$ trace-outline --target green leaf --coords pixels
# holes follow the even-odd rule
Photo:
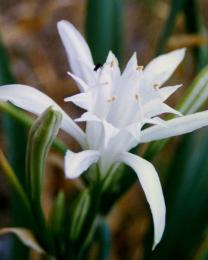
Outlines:
[[[60,127],[62,116],[60,112],[56,110],[52,107],[49,107],[34,123],[31,128],[29,134],[27,148],[26,172],[27,176],[27,181],[28,191],[33,201],[34,201],[40,204],[44,173],[47,156],[52,143],[57,135]]]
[[[51,229],[54,234],[54,235],[58,236],[63,235],[63,228],[65,213],[65,196],[63,191],[60,191],[57,196],[53,204],[53,205],[50,216],[50,225]]]
[[[88,43],[90,47],[94,58],[95,64],[100,63],[104,63],[108,53],[111,49],[121,62],[122,57],[123,47],[123,0],[95,0],[97,1],[92,0],[88,0],[87,3],[86,29],[86,34]]]
[[[29,230],[24,228],[4,228],[0,229],[0,235],[5,235],[10,233],[16,235],[21,241],[24,244],[28,247],[41,254],[45,253],[43,249],[39,244],[33,233]]]
[[[87,216],[89,210],[90,204],[90,198],[89,191],[87,190],[81,193],[77,199],[77,200],[74,207],[73,208],[72,216],[71,218],[70,233],[69,235],[70,241],[75,241],[78,239]]]
[[[201,36],[205,34],[203,29],[202,20],[200,16],[200,14],[197,1],[195,0],[188,0],[190,1],[186,1],[183,9],[185,16],[186,26],[188,33],[193,34],[197,34],[201,35]],[[193,53],[195,58],[197,71],[198,70],[202,69],[206,64],[207,66],[208,53],[208,49],[206,45],[204,46],[197,46],[193,48]]]
[[[56,137],[61,123],[62,116],[60,112],[56,110],[52,107],[49,107],[34,123],[30,131],[29,135],[27,148],[26,167],[26,174],[28,193],[31,199],[31,206],[33,210],[35,221],[36,219],[38,237],[46,249],[47,253],[53,254],[54,246],[51,232],[50,232],[46,223],[45,219],[41,205],[41,197],[44,175],[45,166],[48,153],[53,141]]]
[[[190,2],[187,0],[172,0],[171,2],[170,11],[161,34],[156,52],[157,55],[161,54],[164,51],[166,44],[174,29],[176,21],[177,18],[179,13],[181,13],[186,2]]]
[[[25,188],[25,180],[24,176],[25,166],[26,137],[26,130],[24,126],[16,120],[8,115],[4,114],[2,118],[2,126],[4,133],[4,137],[6,148],[7,157],[17,177]],[[9,62],[9,57],[6,50],[0,40],[0,85],[14,83],[15,81],[13,74],[12,74]],[[14,194],[11,200],[12,206],[11,208],[12,220],[13,225],[24,225],[30,226],[26,217],[25,218],[24,209],[21,205],[21,201],[16,196],[16,194]],[[13,257],[17,257],[20,259],[27,259],[28,255],[28,251],[18,242],[14,239],[12,254]]]
[[[205,234],[206,232],[204,239],[197,250],[195,255],[193,259],[194,260],[207,260],[208,258],[208,235],[206,230]]]
[[[10,185],[13,190],[19,197],[22,203],[26,209],[28,211],[30,211],[30,207],[29,200],[19,180],[15,174],[9,163],[5,157],[2,151],[0,151],[0,166],[4,173]],[[26,212],[28,213],[30,212]]]
[[[98,224],[94,240],[95,243],[97,243],[99,248],[98,251],[97,259],[102,260],[110,259],[109,258],[111,249],[112,241],[111,232],[109,226],[106,221],[102,218],[99,219],[99,224]]]
[[[61,258],[65,253],[68,246],[67,242],[68,242],[67,236],[68,234],[68,219],[66,207],[65,195],[63,191],[59,191],[58,195],[57,196],[54,201],[50,214],[49,222],[49,226],[54,238],[55,244],[55,249],[56,255],[57,255]]]

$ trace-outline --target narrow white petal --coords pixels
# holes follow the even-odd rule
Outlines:
[[[144,116],[145,118],[149,118],[153,117],[166,113],[171,113],[179,116],[183,115],[180,112],[172,108],[166,104],[158,101],[159,100],[152,100],[144,106],[143,105]]]
[[[113,53],[112,51],[109,51],[106,62],[109,63],[113,62],[114,64],[111,64],[113,68],[113,65],[119,66],[118,65],[118,61],[116,57]]]
[[[71,76],[76,82],[80,90],[80,92],[87,92],[87,91],[89,88],[89,86],[80,78],[69,72],[66,73]]]
[[[132,73],[132,71],[135,71],[137,67],[137,55],[135,51],[132,56],[128,62],[124,70],[123,74],[126,75],[130,73]]]
[[[102,140],[103,142],[103,146],[105,149],[108,145],[110,140],[114,137],[119,133],[119,129],[116,128],[111,124],[104,120],[102,122],[103,132],[102,136],[103,136]]]
[[[174,114],[180,116],[182,116],[182,113],[181,112],[176,110],[164,103],[163,102],[161,106],[163,111],[164,112],[160,111],[163,113],[169,113]]]
[[[165,203],[161,186],[159,178],[155,169],[153,165],[149,162],[135,155],[126,152],[120,155],[120,161],[125,163],[133,169],[137,175],[141,184],[150,207],[153,219],[154,227],[154,237],[153,250],[160,241],[164,231],[165,225],[165,218],[166,212]]]
[[[115,55],[114,55],[112,51],[109,51],[106,62],[106,66],[107,65],[109,66],[110,64],[110,67],[113,73],[112,76],[114,78],[118,76],[120,76],[120,70],[118,60]]]
[[[208,111],[203,111],[205,112],[200,112],[190,115],[188,115],[173,119],[166,121],[165,123],[167,127],[165,128],[161,126],[153,126],[146,129],[141,132],[141,138],[140,142],[143,143],[149,142],[151,141],[158,140],[175,136],[191,132],[195,130],[203,127],[208,125]]]
[[[146,66],[144,71],[146,76],[151,79],[152,83],[161,85],[166,81],[167,81],[183,59],[185,54],[185,49],[179,49],[157,57],[154,59]]]
[[[82,36],[75,28],[72,24],[66,21],[61,21],[57,23],[58,29],[58,31],[60,35],[67,54],[72,71],[75,75],[81,78],[88,83],[91,81],[91,80],[88,73],[87,74],[86,67],[78,60],[82,60],[85,63],[92,67],[92,71],[94,66],[90,50],[86,42]]]
[[[137,142],[141,141],[140,140],[141,126],[142,128],[141,124],[137,123],[134,123],[126,127],[126,129]]]
[[[53,105],[57,110],[61,112],[63,117],[62,121],[62,125],[61,128],[68,133],[73,137],[83,146],[85,142],[85,135],[84,133],[74,122],[62,109],[59,105],[49,97],[40,91],[36,89],[29,86],[15,84],[13,85],[9,85],[1,86],[0,89],[0,101],[8,101],[19,107],[37,115],[39,115],[46,109],[50,106]]]
[[[90,110],[92,106],[92,102],[91,95],[88,93],[79,93],[81,94],[77,94],[73,96],[65,98],[64,101],[69,102],[67,101],[72,102],[76,105],[86,110]]]
[[[161,95],[163,103],[165,100],[166,100],[176,91],[183,85],[181,84],[173,86],[167,86],[160,89],[159,90],[159,94]]]
[[[65,173],[66,177],[72,179],[77,178],[93,164],[97,162],[99,160],[100,154],[98,151],[92,150],[86,150],[78,153],[74,153],[68,150],[65,156]]]
[[[159,126],[168,127],[166,125],[166,121],[158,117],[156,117],[149,119],[145,120],[145,123],[156,125],[161,125]]]
[[[75,119],[76,122],[83,122],[90,121],[101,122],[101,119],[95,115],[89,112],[84,112],[86,113],[82,114],[80,118]]]

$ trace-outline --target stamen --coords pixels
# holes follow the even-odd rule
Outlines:
[[[155,90],[159,90],[159,84],[154,84],[153,87]]]
[[[138,100],[139,99],[139,95],[137,94],[135,94],[135,99]]]
[[[112,102],[116,100],[117,98],[117,96],[113,96],[106,101],[108,102]]]
[[[143,71],[144,67],[145,66],[137,66],[136,70],[141,71]]]

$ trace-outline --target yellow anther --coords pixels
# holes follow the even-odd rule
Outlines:
[[[117,98],[117,96],[113,96],[106,101],[108,102],[112,102],[116,100]]]
[[[137,94],[135,94],[135,99],[138,100],[139,99],[139,95]]]
[[[114,65],[114,60],[112,60],[110,64],[111,69]]]
[[[159,84],[154,84],[153,87],[156,91],[157,90],[159,89]]]
[[[141,71],[144,69],[144,66],[137,66],[136,70]]]

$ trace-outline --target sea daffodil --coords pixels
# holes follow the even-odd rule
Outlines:
[[[58,25],[58,30],[62,39],[71,67],[69,74],[77,83],[81,93],[65,99],[86,110],[76,121],[86,121],[86,131],[82,131],[79,127],[51,98],[34,88],[22,85],[8,85],[0,87],[0,101],[9,101],[16,105],[37,115],[41,113],[49,106],[53,105],[63,114],[62,129],[76,139],[84,150],[78,153],[68,150],[65,156],[65,173],[68,178],[77,178],[93,164],[97,163],[103,176],[107,174],[111,168],[123,162],[133,169],[138,177],[147,199],[152,213],[154,226],[154,248],[161,239],[165,225],[165,204],[159,178],[153,165],[139,156],[127,152],[139,144],[183,134],[193,131],[204,126],[208,125],[208,111],[201,112],[190,115],[182,116],[180,112],[175,110],[164,103],[181,85],[162,87],[182,60],[185,53],[184,49],[177,50],[153,59],[145,68],[138,66],[136,54],[133,55],[122,74],[116,58],[110,50],[104,66],[96,66],[93,62],[92,56],[88,46],[81,34],[69,22],[61,21]],[[180,117],[165,121],[158,117],[164,113],[174,113]],[[146,123],[154,125],[144,129],[142,128]]]

